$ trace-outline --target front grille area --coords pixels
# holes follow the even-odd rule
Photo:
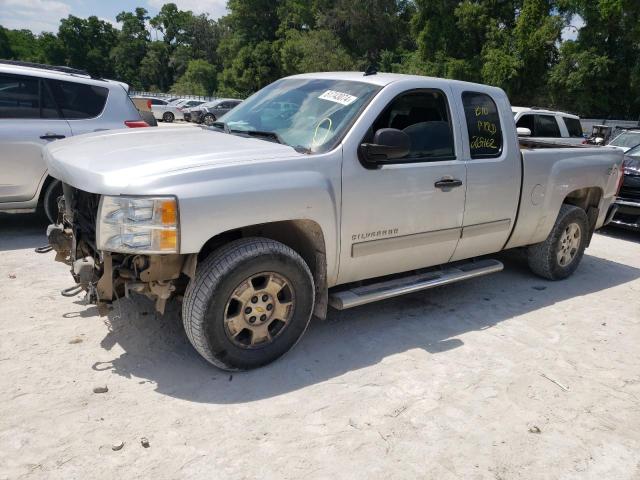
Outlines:
[[[72,227],[77,246],[83,243],[92,250],[92,254],[97,253],[96,232],[98,209],[100,199],[100,195],[87,192],[73,188],[71,190],[71,199],[65,199],[65,201],[70,201],[70,205],[73,220]]]
[[[630,175],[625,175],[622,187],[619,193],[618,198],[625,199],[635,201],[640,201],[640,176]]]
[[[622,187],[618,196],[620,197],[618,198],[625,199],[639,201],[640,201],[640,189],[635,189]]]

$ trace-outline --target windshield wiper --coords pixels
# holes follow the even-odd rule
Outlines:
[[[223,131],[225,133],[231,133],[231,131],[226,123],[222,121],[217,121],[213,123],[212,124],[211,126],[218,129]]]
[[[245,135],[265,138],[267,140],[276,142],[284,145],[288,145],[282,139],[276,132],[263,131],[257,130],[230,130],[230,133],[244,134]]]

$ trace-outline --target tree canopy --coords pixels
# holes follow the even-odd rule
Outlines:
[[[137,89],[170,91],[180,93],[246,96],[285,75],[312,71],[361,70],[376,64],[380,70],[452,78],[497,85],[506,91],[514,104],[544,106],[568,110],[582,115],[637,118],[640,113],[640,5],[637,0],[228,0],[228,14],[218,20],[179,9],[174,3],[166,3],[153,18],[143,7],[117,15],[118,28],[94,16],[83,19],[71,15],[61,20],[58,32],[36,35],[28,30],[11,30],[0,27],[0,57],[73,66],[98,75],[125,81]],[[562,38],[567,29],[574,33],[572,40]]]

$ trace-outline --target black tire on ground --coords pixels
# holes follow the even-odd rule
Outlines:
[[[206,113],[202,118],[202,123],[203,123],[208,126],[210,126],[216,121],[216,117],[212,114],[210,113]]]
[[[173,113],[171,112],[165,112],[162,117],[163,121],[167,123],[171,123],[174,121],[175,117]]]
[[[575,206],[564,204],[561,208],[553,228],[545,241],[528,247],[527,253],[529,267],[538,276],[551,280],[558,280],[566,278],[574,273],[582,259],[589,235],[588,219],[584,210]],[[571,231],[576,232],[576,225],[579,238],[576,238],[576,234],[571,235]],[[571,247],[572,240],[576,244]]]
[[[45,213],[48,219],[52,224],[57,223],[58,217],[58,198],[63,195],[62,183],[58,180],[53,180],[46,187],[43,197],[43,205]]]
[[[182,308],[182,314],[185,331],[193,346],[207,361],[224,370],[247,370],[265,365],[277,359],[295,346],[308,326],[314,306],[314,282],[307,264],[294,250],[283,244],[266,238],[248,238],[235,241],[210,254],[198,267],[196,274],[187,287]],[[286,286],[275,295],[277,306],[266,304],[266,308],[255,307],[258,312],[274,311],[267,320],[261,318],[263,325],[269,332],[267,339],[255,345],[253,329],[257,326],[248,324],[256,318],[247,319],[247,313],[256,299],[266,301],[267,286],[253,285],[254,280],[265,276],[270,278],[274,275],[287,281]],[[245,304],[238,302],[238,292],[243,288],[250,288]],[[288,320],[282,323],[277,315],[285,307]],[[241,330],[236,325],[243,325]],[[245,340],[246,345],[239,342]]]

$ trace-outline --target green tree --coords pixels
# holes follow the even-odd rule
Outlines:
[[[122,12],[117,15],[116,20],[123,25],[119,34],[117,43],[112,49],[110,55],[115,65],[115,68],[118,78],[131,84],[137,88],[141,88],[142,84],[140,77],[140,65],[147,52],[147,46],[149,42],[149,33],[146,29],[145,21],[149,19],[146,9],[142,8],[136,8],[135,12]]]
[[[174,84],[171,88],[171,93],[182,94],[190,94],[195,95],[208,96],[212,94],[216,87],[216,70],[214,66],[203,60],[191,60],[185,72]]]
[[[109,23],[92,16],[84,19],[69,15],[66,19],[62,19],[58,32],[58,38],[62,45],[66,65],[85,69],[91,73],[97,75],[111,77],[114,73],[114,66],[110,58],[111,49],[115,46],[118,38],[117,30]]]
[[[170,55],[168,45],[161,41],[150,42],[147,48],[146,54],[140,63],[139,75],[143,88],[152,90],[167,91],[172,82],[172,70],[168,68]]]
[[[9,59],[14,58],[14,53],[10,42],[8,33],[6,29],[0,25],[0,58]]]
[[[637,118],[640,113],[640,2],[633,0],[564,0],[563,6],[569,14],[578,14],[586,24],[580,29],[576,42],[565,42],[560,49],[560,58],[550,75],[551,96],[554,103],[583,114],[632,118]]]

